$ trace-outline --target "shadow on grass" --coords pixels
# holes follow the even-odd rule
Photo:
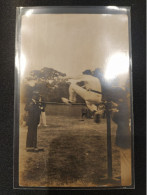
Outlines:
[[[78,186],[76,185],[83,186],[99,186],[107,175],[107,159],[106,136],[84,135],[75,135],[68,131],[64,135],[60,134],[55,139],[54,137],[48,146],[45,150],[45,152],[35,153],[29,153],[25,164],[25,169],[22,176],[23,182],[26,186],[54,186],[58,187],[65,186]],[[120,176],[120,161],[119,152],[114,147],[113,154],[113,176]]]
[[[48,181],[51,185],[51,183],[66,184],[74,183],[78,181],[80,181],[83,183],[98,183],[99,179],[105,175],[106,171],[106,155],[104,151],[105,151],[105,142],[103,137],[95,136],[82,136],[66,135],[62,136],[62,135],[53,140],[50,145],[47,163],[48,179]]]

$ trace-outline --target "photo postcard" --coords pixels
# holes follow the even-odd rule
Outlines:
[[[16,114],[14,131],[16,136],[14,140],[18,143],[14,157],[17,166],[14,170],[14,176],[18,181],[18,187],[92,187],[105,187],[128,188],[133,185],[133,154],[132,101],[131,68],[130,18],[127,8],[109,7],[98,8],[98,12],[81,12],[73,11],[66,12],[66,8],[58,8],[59,11],[51,11],[47,7],[25,8],[17,8],[16,52],[16,91]],[[78,6],[75,10],[79,10]]]

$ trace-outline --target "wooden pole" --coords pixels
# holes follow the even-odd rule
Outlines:
[[[107,122],[107,165],[108,175],[108,179],[112,179],[112,152],[111,137],[111,109],[110,111],[111,107],[111,103],[109,102],[107,102],[106,106]]]

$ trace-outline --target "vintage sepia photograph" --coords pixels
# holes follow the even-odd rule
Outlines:
[[[18,49],[16,53],[16,67],[19,79],[19,110],[18,129],[13,130],[18,133],[18,187],[129,187],[133,186],[133,150],[132,137],[133,133],[132,124],[131,73],[130,38],[129,19],[128,10],[124,8],[120,9],[120,13],[69,13],[43,13],[43,8],[36,8],[41,13],[36,13],[33,8],[28,8],[21,15],[21,8],[18,8],[19,14],[20,25],[18,29],[16,47]],[[107,8],[115,11],[120,8],[114,6],[110,7]]]

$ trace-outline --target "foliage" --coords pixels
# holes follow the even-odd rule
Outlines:
[[[61,97],[69,98],[69,83],[67,83],[66,73],[62,73],[51,68],[49,68],[45,67],[40,70],[35,70],[31,71],[29,76],[25,79],[22,85],[23,94],[22,101],[25,102],[29,101],[30,97],[31,98],[34,91],[38,92],[39,94],[43,96],[45,101],[48,102],[62,102],[61,99]],[[78,97],[78,102],[82,102],[82,101],[80,97]]]

